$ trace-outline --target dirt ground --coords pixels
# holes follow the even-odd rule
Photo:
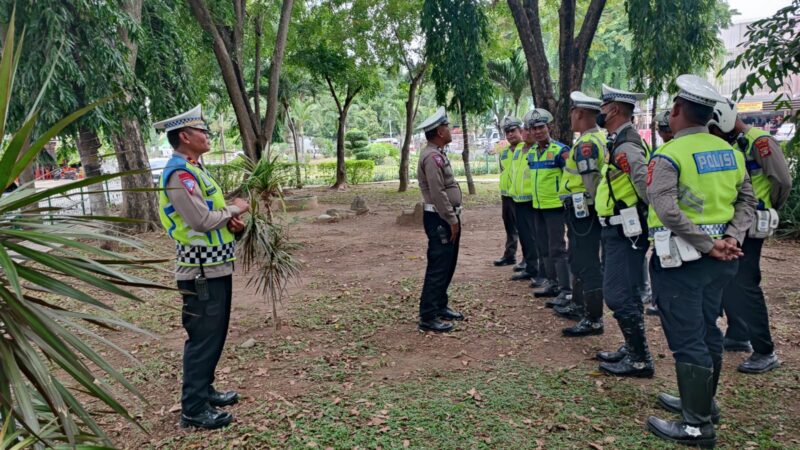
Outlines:
[[[125,318],[153,332],[158,338],[121,333],[111,337],[141,360],[137,365],[111,351],[106,353],[140,389],[149,404],[132,404],[148,434],[122,421],[106,419],[105,426],[116,444],[125,448],[509,448],[671,448],[648,435],[642,425],[648,414],[670,415],[655,408],[654,398],[661,388],[675,391],[673,362],[657,318],[647,317],[648,338],[656,361],[656,377],[651,380],[623,380],[599,375],[593,356],[596,351],[617,348],[622,338],[608,310],[604,335],[580,339],[562,338],[560,329],[572,323],[554,316],[523,282],[509,282],[510,268],[493,268],[491,261],[500,256],[504,237],[496,188],[491,184],[479,185],[479,195],[467,198],[461,252],[451,291],[451,304],[467,316],[450,335],[430,335],[416,329],[417,302],[425,265],[426,241],[421,227],[402,227],[395,224],[397,214],[417,202],[418,192],[394,194],[395,184],[352,187],[341,193],[315,188],[321,205],[314,210],[288,214],[292,237],[303,245],[297,256],[305,263],[301,277],[292,285],[280,311],[282,327],[275,331],[266,303],[247,286],[247,275],[240,272],[234,277],[234,302],[228,342],[217,372],[216,388],[238,390],[243,400],[231,409],[237,424],[223,431],[201,432],[178,428],[182,346],[185,334],[180,326],[179,297],[173,292],[144,294],[148,301],[140,305],[118,302],[117,306]],[[721,448],[797,448],[800,417],[800,331],[800,247],[794,242],[772,241],[765,248],[762,263],[775,340],[783,368],[765,376],[747,376],[734,371],[744,354],[726,354],[720,394],[726,420],[718,430]],[[365,197],[371,213],[336,223],[318,224],[312,220],[330,207],[346,208],[357,193]],[[507,404],[492,403],[507,395],[510,403],[526,404],[515,380],[523,380],[537,401],[518,411]],[[145,236],[160,255],[170,256],[172,245],[161,233]],[[451,420],[455,438],[443,439],[426,425]],[[430,399],[430,408],[409,403],[418,396]],[[427,411],[441,406],[444,397],[443,416],[429,417]],[[152,273],[164,283],[172,283],[169,272]],[[596,408],[590,400],[594,395],[605,398]],[[568,412],[567,425],[559,425],[559,417]],[[256,345],[244,349],[241,344],[252,338]]]

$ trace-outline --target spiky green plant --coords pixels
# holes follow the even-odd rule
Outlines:
[[[241,187],[241,192],[248,196],[252,208],[237,248],[238,255],[246,271],[251,273],[248,284],[256,289],[257,293],[263,295],[272,311],[273,322],[276,327],[280,326],[277,311],[277,304],[282,300],[289,282],[298,275],[300,267],[292,252],[299,247],[288,238],[286,226],[276,221],[273,211],[273,201],[282,206],[283,194],[283,186],[288,180],[287,166],[280,164],[277,156],[270,158],[266,157],[255,163],[248,161],[245,165],[245,180]]]
[[[143,400],[134,387],[91,347],[89,343],[99,343],[121,350],[97,332],[97,327],[143,331],[129,324],[96,312],[113,309],[100,298],[100,294],[139,301],[130,287],[158,287],[145,280],[131,275],[121,266],[138,267],[141,263],[121,254],[89,245],[87,241],[111,241],[129,247],[140,246],[136,241],[104,232],[108,223],[121,220],[117,218],[58,214],[57,208],[39,208],[40,201],[126,174],[118,174],[89,178],[38,192],[30,182],[0,199],[0,362],[0,422],[3,426],[0,440],[4,448],[35,443],[37,447],[49,447],[111,444],[95,420],[95,415],[110,412],[137,423],[112,391],[112,384]],[[0,188],[7,189],[34,160],[45,145],[71,123],[98,105],[90,105],[66,117],[37,137],[32,134],[36,124],[41,93],[18,131],[6,130],[7,114],[12,95],[14,76],[21,52],[22,37],[17,41],[12,14],[0,59],[0,136],[7,136],[0,149]],[[103,407],[87,409],[89,402]]]

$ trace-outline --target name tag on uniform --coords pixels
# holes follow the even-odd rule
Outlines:
[[[697,153],[693,155],[697,169],[698,174],[710,173],[722,171],[737,170],[737,165],[733,150],[716,150],[712,151],[709,151]]]

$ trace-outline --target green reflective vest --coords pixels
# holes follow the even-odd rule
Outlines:
[[[547,148],[539,154],[538,145],[534,146],[528,154],[528,166],[533,174],[533,208],[538,209],[550,209],[564,207],[559,197],[560,183],[566,158],[569,152],[569,146],[551,139]]]
[[[747,149],[742,149],[746,162],[746,168],[750,176],[755,195],[759,202],[759,206],[763,205],[764,209],[772,208],[771,199],[771,192],[772,186],[761,166],[755,159],[754,154],[758,151],[769,151],[768,143],[767,139],[773,139],[769,132],[763,130],[752,126],[745,135],[747,142]]]
[[[580,173],[589,171],[601,171],[604,164],[604,157],[607,140],[604,132],[600,131],[583,134],[574,144],[565,163],[561,187],[559,191],[560,195],[568,195],[587,191]]]
[[[225,201],[222,190],[216,182],[205,170],[193,165],[180,156],[173,156],[168,162],[163,171],[160,182],[161,188],[159,196],[159,213],[161,222],[170,237],[176,241],[177,257],[177,264],[181,266],[194,267],[202,265],[207,266],[221,264],[235,259],[235,237],[226,227],[206,232],[198,232],[188,226],[172,204],[167,194],[167,185],[170,175],[177,170],[184,170],[193,176],[181,180],[187,188],[199,189],[210,211],[220,210],[226,207]]]
[[[499,154],[499,163],[501,171],[499,184],[500,190],[502,196],[510,196],[511,176],[511,166],[516,148],[523,144],[518,144],[516,147],[508,146],[503,149]]]
[[[639,199],[630,175],[623,170],[618,161],[611,159],[616,148],[627,142],[632,142],[643,146],[641,138],[636,130],[632,127],[628,127],[617,136],[611,149],[604,154],[604,164],[601,170],[601,179],[596,193],[595,208],[599,217],[610,217],[616,215],[620,211],[615,211],[615,201],[623,204],[628,208],[638,203]]]
[[[738,196],[738,191],[745,178],[745,161],[741,152],[736,151],[725,141],[708,133],[696,133],[677,138],[663,145],[653,157],[666,159],[674,166],[678,173],[678,206],[691,222],[697,225],[711,237],[719,237],[723,235],[729,221],[733,218],[735,202]],[[648,224],[651,238],[657,232],[666,229],[651,205],[648,217]]]
[[[530,202],[533,197],[533,181],[531,170],[529,169],[527,159],[529,151],[523,151],[525,143],[519,145],[514,152],[510,166],[510,184],[508,192],[514,201],[519,203],[524,202]]]

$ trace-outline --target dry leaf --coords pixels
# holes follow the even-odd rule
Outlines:
[[[410,440],[406,439],[405,438],[402,442],[403,448],[409,448],[410,446]]]
[[[598,444],[589,442],[589,447],[595,450],[604,450],[602,446]]]

